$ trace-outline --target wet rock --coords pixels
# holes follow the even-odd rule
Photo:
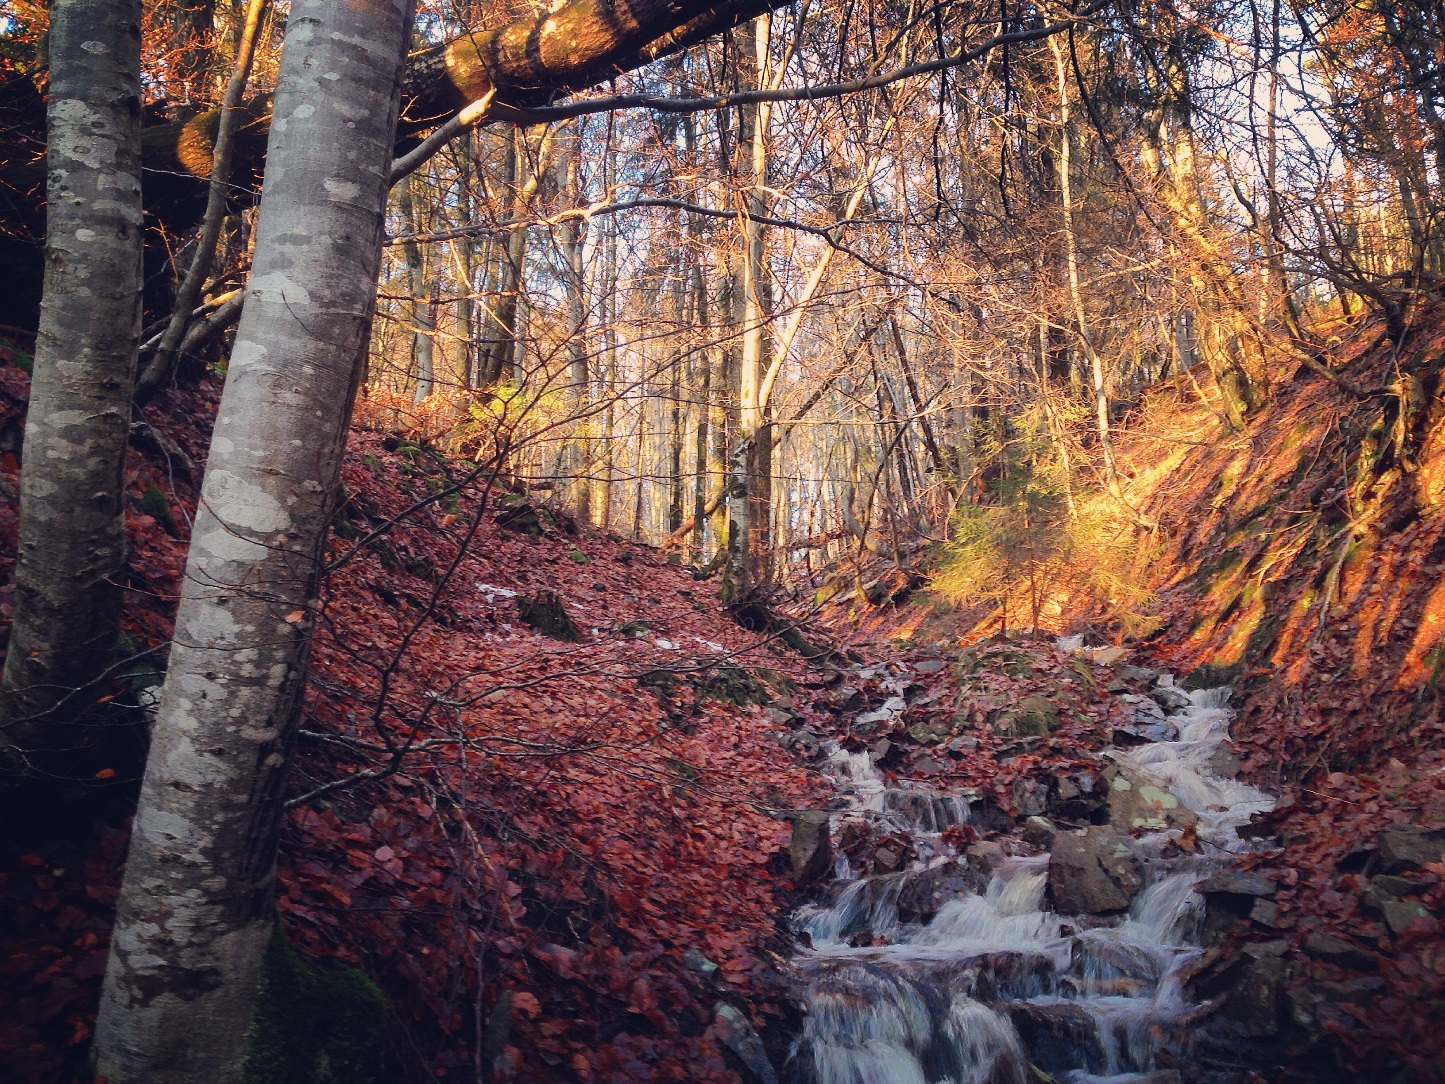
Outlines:
[[[706,957],[695,949],[689,947],[682,955],[682,961],[688,969],[705,978],[711,979],[719,970],[719,965]]]
[[[1237,777],[1240,769],[1240,759],[1227,742],[1221,742],[1212,752],[1207,765],[1209,771],[1220,778],[1232,779]]]
[[[833,852],[829,828],[829,818],[826,812],[818,810],[804,810],[795,820],[789,847],[789,852],[794,882],[799,888],[823,877],[831,870],[833,862]]]
[[[1061,833],[1055,839],[1049,866],[1049,891],[1055,910],[1065,914],[1103,914],[1121,911],[1127,908],[1142,887],[1142,866],[1122,835],[1109,827],[1097,826],[1078,832]]]
[[[1159,685],[1152,689],[1149,694],[1155,703],[1167,711],[1176,711],[1184,709],[1190,706],[1192,702],[1187,694],[1171,685]]]
[[[1023,827],[1022,838],[1031,845],[1046,850],[1052,847],[1059,830],[1053,822],[1042,816],[1032,815],[1026,819]]]
[[[1023,1002],[1009,1004],[1005,1007],[1034,1065],[1048,1073],[1063,1073],[1082,1068],[1095,1073],[1103,1070],[1106,1060],[1093,1017],[1080,1006],[1068,1003],[1041,1005]]]
[[[987,876],[955,860],[906,875],[896,901],[897,913],[901,921],[911,923],[925,923],[931,921],[943,904],[953,899],[982,892],[987,883]]]
[[[1014,781],[1010,793],[1016,816],[1023,818],[1037,817],[1046,812],[1048,807],[1049,790],[1047,782],[1028,778],[1021,778]]]
[[[777,1074],[769,1060],[761,1039],[744,1013],[731,1004],[719,1003],[715,1008],[714,1031],[725,1060],[734,1071],[738,1073],[746,1084],[777,1084]]]
[[[837,851],[847,856],[856,868],[865,868],[871,864],[871,853],[869,849],[874,834],[872,824],[865,818],[858,816],[851,816],[841,819],[838,826],[835,847]]]
[[[1071,947],[1071,965],[1073,970],[1082,972],[1088,969],[1099,969],[1103,975],[1118,975],[1148,983],[1158,982],[1159,976],[1158,960],[1142,948],[1107,936],[1086,936],[1074,937]]]
[[[1130,706],[1136,719],[1142,723],[1163,720],[1165,713],[1163,708],[1152,696],[1146,696],[1134,694],[1125,694],[1118,698],[1121,702]]]
[[[1112,740],[1114,744],[1124,747],[1176,740],[1178,736],[1178,728],[1164,720],[1151,722],[1124,723],[1114,726],[1112,730]]]
[[[874,875],[895,873],[902,869],[913,855],[913,847],[905,840],[901,840],[895,837],[889,837],[879,842],[873,851],[872,868]]]
[[[856,712],[864,706],[865,700],[861,692],[855,687],[848,685],[838,686],[835,691],[835,695],[838,711],[844,713]]]
[[[911,765],[911,773],[915,776],[931,777],[946,773],[952,765],[933,757],[927,756],[922,756],[914,759]]]
[[[1321,931],[1314,931],[1305,938],[1302,947],[1305,954],[1314,959],[1359,971],[1372,971],[1378,968],[1379,956],[1351,942],[1332,936]]]
[[[971,736],[960,736],[949,742],[948,751],[955,755],[966,755],[977,750],[978,746],[978,739]]]
[[[923,674],[933,674],[941,672],[948,666],[944,660],[934,659],[919,660],[913,664],[913,669],[916,673]]]
[[[1275,896],[1278,883],[1261,872],[1244,870],[1220,870],[1213,873],[1198,885],[1197,890],[1203,896],[1220,895],[1256,897],[1265,898]]]
[[[1149,668],[1139,667],[1131,664],[1127,664],[1118,668],[1117,676],[1126,681],[1150,684],[1158,679],[1159,671]]]
[[[1004,733],[1019,737],[1048,737],[1059,723],[1059,708],[1051,699],[1039,694],[1033,694],[1020,699],[1011,711],[1004,714],[999,721],[999,727]]]
[[[1108,798],[1109,822],[1121,832],[1187,827],[1197,823],[1197,816],[1158,780],[1143,770],[1113,759],[1102,771],[1102,781],[1107,790]]]
[[[1430,831],[1423,828],[1410,826],[1395,826],[1381,834],[1377,844],[1381,871],[1387,874],[1395,874],[1405,870],[1419,869],[1429,864],[1441,862],[1445,857],[1445,830]]]

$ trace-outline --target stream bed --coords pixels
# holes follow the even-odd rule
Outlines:
[[[1129,835],[1105,826],[1072,829],[1033,817],[1019,835],[978,839],[984,807],[976,793],[902,780],[888,782],[867,753],[826,748],[825,768],[839,787],[830,822],[834,840],[860,829],[909,843],[894,871],[862,875],[840,851],[826,897],[794,914],[805,1023],[784,1075],[796,1084],[1009,1084],[1055,1080],[1081,1084],[1175,1082],[1191,1058],[1191,1037],[1203,1008],[1189,1003],[1181,977],[1199,953],[1204,904],[1197,887],[1249,845],[1235,831],[1274,803],[1268,795],[1211,769],[1232,720],[1228,688],[1185,692],[1161,673],[1162,701],[1172,705],[1153,741],[1108,753],[1119,766],[1109,785],[1149,793],[1144,778],[1168,788],[1153,804],[1162,820],[1137,822]],[[902,676],[885,708],[902,711]]]

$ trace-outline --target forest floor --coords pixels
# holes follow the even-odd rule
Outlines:
[[[1153,635],[1125,642],[1117,626],[1063,603],[1047,637],[996,637],[987,613],[944,612],[924,595],[829,616],[830,659],[815,664],[728,621],[713,590],[647,547],[579,527],[562,510],[485,483],[485,475],[392,433],[352,433],[282,847],[279,902],[288,939],[308,956],[341,958],[375,979],[386,999],[390,1053],[383,1079],[733,1080],[748,1072],[727,1040],[730,1004],[775,1046],[789,1025],[786,916],[803,897],[789,853],[790,821],[831,798],[815,762],[821,741],[868,749],[890,773],[979,790],[999,819],[976,830],[1006,832],[1038,811],[1088,822],[1087,799],[1072,792],[1111,741],[1130,741],[1144,689],[1134,665],[1235,685],[1240,775],[1282,796],[1259,830],[1281,838],[1284,850],[1248,861],[1274,881],[1273,907],[1243,916],[1208,964],[1220,990],[1249,942],[1280,946],[1276,1025],[1258,1038],[1290,1079],[1433,1079],[1445,1002],[1444,869],[1437,858],[1399,866],[1376,845],[1387,828],[1445,829],[1445,737],[1437,678],[1445,658],[1445,517],[1436,509],[1445,469],[1441,314],[1430,313],[1403,350],[1385,352],[1369,328],[1336,345],[1337,363],[1357,385],[1416,379],[1419,407],[1397,425],[1388,396],[1357,397],[1313,374],[1282,374],[1271,403],[1244,434],[1229,433],[1209,408],[1156,391],[1120,447],[1134,501],[1160,525],[1141,554],[1151,573]],[[0,1062],[15,1081],[82,1081],[140,761],[133,725],[104,727],[70,791],[71,812],[0,842]],[[166,643],[218,387],[210,381],[147,406],[127,474],[131,552],[125,647],[138,658],[110,704],[116,721],[133,720],[155,694],[154,650]],[[21,424],[28,383],[8,346],[0,349],[0,584],[13,558]],[[865,725],[892,672],[913,673],[907,711],[880,734]],[[544,635],[522,619],[558,600],[572,620],[575,642]],[[1109,650],[1071,656],[1051,639],[1078,630]],[[871,863],[901,857],[907,841],[867,840]],[[1361,473],[1351,454],[1367,438],[1384,451]]]

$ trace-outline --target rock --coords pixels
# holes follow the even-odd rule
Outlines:
[[[1429,913],[1420,903],[1413,901],[1387,900],[1380,906],[1380,914],[1391,934],[1397,937],[1401,935],[1418,920],[1428,917]]]
[[[939,775],[949,771],[951,764],[926,755],[914,759],[910,768],[911,775],[929,777]]]
[[[1004,1006],[1033,1064],[1048,1074],[1063,1073],[1081,1067],[1094,1074],[1104,1069],[1106,1060],[1093,1017],[1081,1006],[1069,1003],[1036,1004],[1025,1001],[1009,1003]]]
[[[831,870],[833,862],[833,852],[830,834],[828,813],[818,810],[804,810],[795,820],[789,847],[789,853],[795,886],[801,887],[822,878]]]
[[[1165,686],[1160,685],[1151,690],[1149,695],[1156,704],[1167,711],[1178,711],[1189,707],[1193,703],[1187,694],[1171,685]]]
[[[769,707],[764,710],[765,716],[777,725],[791,728],[802,723],[801,718],[793,712],[775,707]]]
[[[1142,887],[1142,866],[1121,834],[1108,827],[1098,826],[1078,832],[1059,833],[1055,839],[1049,865],[1049,891],[1055,910],[1064,914],[1103,914],[1121,911],[1127,908]]]
[[[902,751],[889,738],[882,738],[869,748],[870,758],[875,766],[894,765],[901,759]]]
[[[797,755],[807,759],[814,759],[819,755],[821,747],[817,736],[807,731],[794,731],[778,734],[778,740],[780,745]]]
[[[918,722],[908,728],[908,734],[916,742],[922,745],[935,745],[950,736],[950,729],[945,721],[937,719]]]
[[[579,643],[583,640],[580,632],[567,613],[560,598],[550,590],[543,589],[530,596],[520,594],[515,601],[520,619],[523,623],[545,636],[564,642]]]
[[[921,660],[913,664],[913,669],[916,673],[923,674],[932,674],[941,672],[947,667],[947,663],[943,660],[935,659]]]
[[[1377,955],[1353,943],[1319,931],[1315,931],[1306,936],[1302,946],[1304,953],[1311,958],[1354,970],[1372,971],[1378,968],[1379,959]]]
[[[1203,896],[1218,895],[1244,896],[1265,898],[1274,896],[1277,889],[1277,882],[1262,873],[1254,871],[1225,869],[1214,872],[1197,886],[1197,891]]]
[[[1279,910],[1278,905],[1272,901],[1264,899],[1257,899],[1252,906],[1249,918],[1255,923],[1269,929],[1274,929],[1278,928]]]
[[[1107,790],[1110,823],[1120,831],[1129,832],[1140,829],[1157,830],[1168,828],[1184,828],[1197,823],[1197,816],[1180,802],[1161,782],[1141,769],[1113,760],[1102,771],[1102,780]]]
[[[885,874],[897,872],[904,866],[913,849],[905,843],[895,839],[886,839],[875,848],[872,858],[873,873],[878,874]]]
[[[715,1007],[714,1028],[718,1042],[730,1067],[740,1075],[746,1084],[777,1084],[777,1075],[768,1057],[761,1039],[745,1014],[731,1004],[721,1002]]]
[[[1149,668],[1140,667],[1130,664],[1125,664],[1117,669],[1117,676],[1125,681],[1146,683],[1147,684],[1155,682],[1159,676],[1159,671]]]
[[[1024,818],[1036,817],[1045,813],[1048,807],[1049,790],[1047,782],[1035,779],[1021,778],[1015,780],[1011,788],[1011,797],[1015,810],[1016,816]]]
[[[719,965],[706,957],[695,949],[689,947],[682,955],[682,961],[688,969],[705,978],[712,978],[719,971]]]
[[[999,720],[1006,732],[1014,736],[1027,737],[1048,737],[1058,724],[1059,714],[1058,706],[1050,699],[1039,694],[1033,694],[1019,700],[1011,711],[1007,713]]]
[[[1094,662],[1107,666],[1114,664],[1127,654],[1128,648],[1116,646],[1103,646],[1089,649],[1088,653]]]
[[[1031,815],[1025,820],[1022,836],[1024,841],[1036,847],[1047,850],[1052,847],[1059,830],[1051,821],[1042,816]]]
[[[955,859],[944,863],[906,875],[897,897],[897,912],[901,922],[924,923],[931,921],[943,904],[953,899],[982,892],[986,886],[988,875],[971,869]]]
[[[1240,759],[1227,742],[1221,742],[1212,752],[1207,765],[1208,771],[1221,778],[1232,779],[1237,777],[1240,767]]]
[[[1126,723],[1114,726],[1112,730],[1112,740],[1114,744],[1125,747],[1142,744],[1177,740],[1178,728],[1162,719],[1152,722],[1144,722]]]
[[[1381,833],[1377,844],[1381,871],[1387,874],[1395,874],[1405,870],[1419,869],[1429,864],[1441,862],[1445,857],[1445,830],[1430,831],[1419,827],[1399,825]]]
[[[851,686],[844,685],[835,690],[835,695],[837,702],[837,710],[843,713],[855,712],[864,706],[865,700],[859,690]]]
[[[975,751],[978,747],[978,739],[971,736],[962,736],[953,739],[948,745],[948,750],[951,754],[964,755]]]
[[[965,854],[971,868],[976,867],[991,875],[993,871],[1006,860],[1006,856],[1001,845],[993,841],[979,840],[969,845],[966,849]]]
[[[1117,699],[1134,709],[1134,715],[1137,721],[1143,723],[1153,722],[1162,720],[1165,715],[1163,707],[1151,696],[1146,696],[1134,694],[1124,694]]]
[[[1260,1038],[1273,1035],[1279,1031],[1281,991],[1286,975],[1286,966],[1281,958],[1271,955],[1260,955],[1248,960],[1239,979],[1226,998],[1225,1013],[1236,1021],[1245,1037]]]
[[[1057,779],[1056,790],[1057,796],[1060,801],[1065,801],[1077,798],[1083,793],[1078,783],[1071,776],[1062,776]]]

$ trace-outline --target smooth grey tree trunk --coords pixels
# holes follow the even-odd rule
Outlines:
[[[0,685],[0,765],[9,773],[65,771],[64,753],[84,740],[84,731],[72,724],[95,698],[97,685],[115,659],[125,558],[123,476],[141,317],[142,209],[140,183],[140,0],[57,0],[51,5],[46,266],[28,420],[24,439],[14,621]]]
[[[133,833],[97,1026],[95,1068],[111,1084],[238,1081],[241,1077],[258,971],[274,921],[274,871],[281,802],[304,675],[321,552],[332,507],[356,379],[370,326],[396,115],[411,15],[411,0],[297,0],[290,12],[281,61],[253,270],[212,443],[175,630],[175,638]]]

